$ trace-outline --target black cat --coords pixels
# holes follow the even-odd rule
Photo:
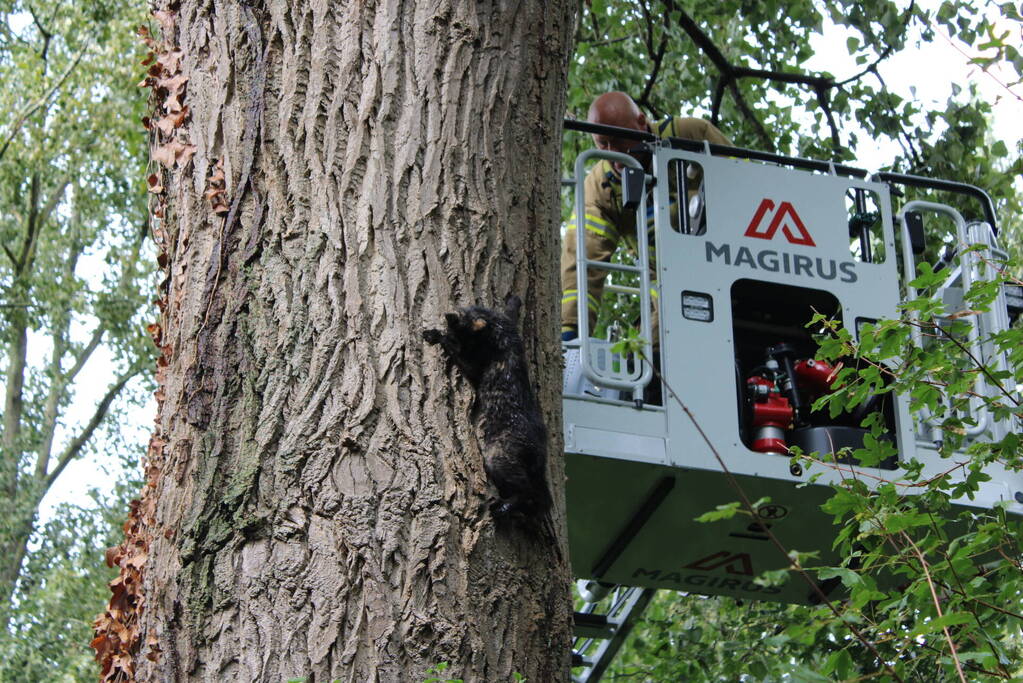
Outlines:
[[[474,305],[445,314],[447,330],[427,329],[422,334],[428,344],[439,344],[450,360],[464,374],[476,391],[474,414],[482,429],[485,471],[497,491],[497,498],[491,507],[493,513],[504,516],[515,516],[538,520],[545,517],[551,506],[551,498],[546,479],[547,433],[539,405],[529,380],[522,341],[516,326],[522,301],[516,296],[508,296],[504,314]]]

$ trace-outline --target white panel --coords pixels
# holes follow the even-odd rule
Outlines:
[[[667,463],[665,439],[621,432],[584,427],[577,425],[567,425],[566,431],[571,442],[571,451],[575,453],[625,459],[644,463],[663,464]]]

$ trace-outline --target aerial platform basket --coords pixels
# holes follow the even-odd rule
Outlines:
[[[642,189],[624,198],[637,210],[636,239],[641,251],[634,263],[616,264],[588,261],[582,249],[577,257],[579,292],[585,292],[586,274],[594,268],[629,274],[633,282],[623,290],[637,298],[648,355],[660,358],[661,370],[751,500],[770,497],[755,520],[740,514],[727,521],[701,525],[693,518],[739,498],[693,422],[666,392],[661,405],[644,404],[641,397],[652,379],[648,364],[614,355],[608,342],[592,339],[585,311],[580,311],[580,339],[565,345],[574,367],[564,394],[564,426],[570,554],[575,576],[604,583],[799,603],[814,602],[809,586],[797,577],[778,587],[753,582],[760,573],[789,566],[764,530],[768,528],[787,549],[819,552],[823,563],[832,558],[833,523],[819,508],[832,493],[829,485],[850,473],[821,467],[815,484],[786,454],[783,445],[798,445],[806,452],[863,444],[859,421],[808,420],[796,430],[762,406],[751,416],[749,394],[761,391],[761,399],[783,410],[784,381],[820,379],[822,369],[812,363],[816,347],[806,325],[815,310],[838,317],[849,328],[897,315],[900,301],[916,295],[899,273],[915,273],[916,215],[940,213],[954,225],[957,241],[983,244],[997,253],[990,200],[974,187],[889,174],[868,179],[865,173],[845,166],[683,141],[671,143],[646,137],[648,172],[632,156],[594,150],[582,153],[575,174],[577,235],[583,231],[582,183],[590,164],[604,159],[634,168]],[[899,457],[874,468],[854,466],[869,478],[897,479],[903,462],[915,457],[934,475],[949,468],[936,449],[928,415],[910,415],[907,398],[895,396],[871,408],[882,412]],[[950,206],[912,201],[893,215],[891,183],[918,184],[973,193],[981,200],[986,221],[967,222]],[[1023,476],[993,465],[975,498],[962,503],[983,509],[1007,501],[1009,513],[1023,514]],[[969,345],[985,362],[998,366],[1006,362],[981,338],[1008,325],[1007,303],[1001,296],[991,312],[980,315]],[[968,252],[950,272],[943,293],[952,308],[972,281],[993,275],[976,252]],[[994,421],[978,400],[972,407],[972,439],[998,439],[1017,425]],[[658,296],[659,330],[651,324],[652,291]],[[656,278],[651,277],[648,245],[656,255]],[[798,414],[810,408],[793,400],[787,405]],[[980,379],[975,392],[992,392]]]

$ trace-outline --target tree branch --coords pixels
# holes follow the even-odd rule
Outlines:
[[[140,372],[145,363],[145,359],[137,359],[130,368],[111,388],[98,406],[93,418],[77,439],[72,442],[61,456],[56,467],[47,480],[46,489],[52,484],[70,459],[74,457],[91,437],[94,431],[105,415],[110,403],[127,381]],[[77,376],[101,342],[106,330],[106,326],[101,319],[93,331],[89,341],[76,357],[73,365],[66,373],[60,374],[58,365],[55,381],[65,386],[74,381]],[[146,230],[141,230],[137,233],[131,252],[131,257],[124,264],[115,290],[122,290],[130,280],[139,259],[141,247],[146,237]],[[44,458],[41,451],[36,470],[36,480],[41,482],[46,475],[50,453],[47,451]],[[68,268],[73,274],[75,257],[68,259]]]
[[[68,445],[58,459],[55,467],[40,484],[39,499],[46,493],[63,471],[68,463],[80,455],[82,450],[104,419],[112,402],[132,378],[142,371],[143,362],[136,362],[128,371],[121,375],[109,389],[97,406],[90,421],[82,430]]]
[[[21,423],[24,408],[23,404],[24,380],[27,361],[27,321],[22,313],[14,316],[8,334],[11,340],[8,351],[8,360],[6,372],[4,415],[4,432],[0,441],[3,459],[0,463],[0,473],[3,477],[0,483],[9,499],[14,502],[18,487]]]
[[[3,158],[11,143],[27,120],[46,104],[55,93],[64,83],[81,61],[87,50],[83,49],[64,73],[51,87],[47,92],[36,101],[28,105],[21,114],[16,117],[9,132],[7,133],[3,142],[0,146],[0,161]]]
[[[51,382],[44,406],[40,443],[37,451],[35,473],[35,479],[39,480],[44,476],[47,469],[57,425],[58,415],[58,408],[65,384],[60,371],[60,362],[66,350],[65,342],[63,335],[55,334],[53,338],[53,347],[51,353],[50,369]]]
[[[679,9],[679,24],[698,48],[703,51],[719,71],[743,116],[752,124],[765,149],[774,151],[775,147],[773,140],[762,123],[745,100],[737,86],[735,79],[740,70],[733,66],[708,36],[685,11]],[[678,9],[673,0],[668,0],[667,5],[669,10]]]
[[[69,382],[73,380],[84,366],[91,355],[99,345],[106,330],[105,326],[101,322],[94,330],[89,342],[80,354],[76,358],[75,363],[72,367],[65,375],[65,379]]]
[[[33,173],[29,182],[29,209],[25,228],[26,232],[15,265],[16,277],[20,277],[28,267],[27,262],[33,251],[38,225],[39,173]]]
[[[679,8],[673,0],[667,0],[666,4],[669,12],[675,10],[679,10],[679,24],[698,48],[706,55],[723,75],[729,76],[733,75],[733,67],[713,42],[687,13]]]
[[[15,264],[16,277],[20,277],[31,268],[34,261],[35,250],[42,227],[52,214],[58,205],[71,179],[66,177],[60,181],[47,201],[45,205],[40,208],[39,204],[41,192],[39,174],[34,173],[31,180],[30,204],[25,237]]]
[[[840,140],[838,127],[829,103],[826,89],[822,87],[818,87],[816,91],[818,102],[821,108],[824,112],[830,128],[832,141],[833,151],[832,157],[836,158],[842,146]]]
[[[741,78],[757,78],[773,82],[808,86],[814,90],[820,105],[825,114],[831,133],[832,144],[836,155],[841,146],[838,125],[829,102],[828,93],[832,89],[860,79],[869,72],[877,73],[877,65],[889,57],[894,50],[894,43],[889,43],[873,63],[853,76],[838,82],[832,76],[816,76],[805,74],[746,67],[734,65],[730,62],[712,40],[686,12],[678,8],[673,0],[665,0],[668,12],[679,10],[679,24],[692,41],[710,60],[720,73],[712,106],[712,123],[718,125],[721,103],[725,88],[729,89],[742,113],[754,126],[766,149],[775,149],[773,141],[762,123],[745,101],[735,82]],[[904,33],[914,10],[915,0],[911,1],[904,14],[902,29]]]
[[[2,247],[9,260],[11,261],[12,266],[13,268],[16,264],[17,257],[10,249],[5,243]]]
[[[52,328],[50,334],[52,342],[51,358],[48,370],[50,384],[44,405],[43,420],[40,428],[41,436],[37,450],[35,474],[35,479],[40,480],[47,470],[57,426],[59,405],[69,383],[61,369],[61,363],[69,345],[69,333],[72,316],[68,313],[72,303],[68,301],[52,314]],[[79,205],[77,201],[72,201],[70,225],[71,238],[69,250],[63,266],[63,278],[66,283],[70,283],[73,278],[75,269],[82,250],[79,231],[80,221]]]
[[[48,469],[56,423],[56,408],[66,388],[72,384],[91,356],[100,344],[106,331],[106,324],[100,320],[84,348],[75,356],[73,366],[65,373],[60,372],[60,362],[67,350],[67,346],[61,342],[65,332],[54,331],[54,354],[51,363],[51,374],[54,378],[47,400],[42,440],[38,453],[36,467],[36,479],[41,480]],[[138,261],[141,245],[145,238],[145,231],[140,231],[134,241],[130,259],[124,265],[114,290],[121,290],[129,280]],[[65,276],[70,278],[73,274],[80,250],[73,246],[72,253],[66,261]]]
[[[722,74],[717,81],[712,106],[712,116],[711,121],[714,125],[719,127],[720,110],[720,106],[723,99],[724,93],[730,79]]]
[[[58,183],[56,187],[46,203],[39,212],[38,217],[38,221],[40,225],[44,224],[49,218],[58,205],[71,181],[71,177],[65,176]]]
[[[27,341],[28,319],[22,311],[14,314],[10,324],[7,375],[5,387],[4,418],[4,431],[1,442],[3,459],[9,461],[1,464],[10,466],[10,472],[4,471],[0,483],[11,501],[15,501],[19,487],[19,464],[22,448],[20,443],[24,410],[24,385],[27,362]],[[25,235],[19,256],[15,257],[13,266],[15,287],[23,295],[28,295],[28,288],[21,279],[30,266],[39,231],[39,173],[34,173],[30,181],[29,213],[26,220]]]
[[[834,79],[829,76],[813,76],[788,72],[742,67],[732,67],[732,72],[735,78],[752,77],[782,83],[807,85],[814,89],[823,88],[829,89],[836,86]]]
[[[599,47],[611,45],[632,39],[636,37],[633,33],[629,35],[623,36],[600,41],[584,41],[591,47]]]
[[[42,20],[39,17],[34,7],[30,4],[26,3],[26,8],[43,38],[47,44],[53,35],[43,24]],[[45,50],[44,52],[44,61],[45,59]]]
[[[640,101],[646,109],[656,113],[656,108],[649,102],[649,98],[660,72],[668,42],[668,35],[667,26],[670,15],[665,13],[664,20],[665,26],[658,46],[655,50],[653,43],[653,20],[646,5],[646,1],[641,1],[641,7],[647,23],[647,49],[653,63],[653,67],[647,79],[647,83],[641,96]]]

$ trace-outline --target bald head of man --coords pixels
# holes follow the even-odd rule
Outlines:
[[[624,92],[612,91],[597,97],[590,106],[588,114],[588,122],[631,129],[644,132],[650,132],[646,117],[632,99]],[[597,148],[602,150],[626,153],[639,145],[639,141],[594,133],[593,138]],[[620,172],[622,164],[614,163],[615,170]],[[634,154],[644,165],[646,161]]]

